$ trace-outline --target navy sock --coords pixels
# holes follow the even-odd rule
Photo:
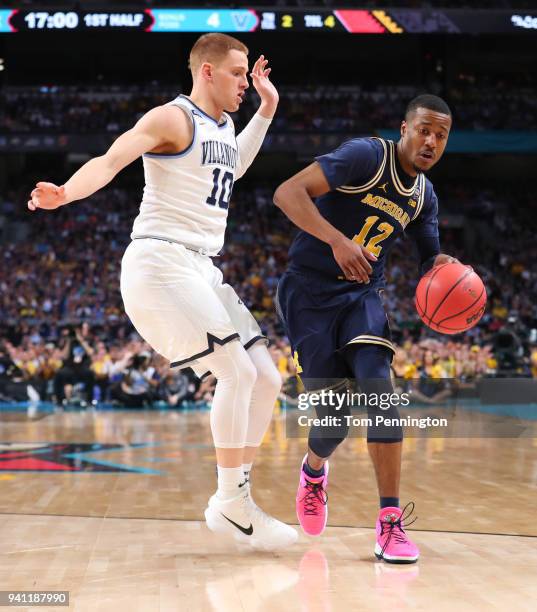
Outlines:
[[[309,465],[307,461],[303,464],[303,469],[306,474],[312,478],[318,478],[324,475],[325,471],[324,470],[324,464],[319,471],[312,468]]]
[[[387,507],[399,507],[399,498],[397,497],[380,497],[380,507],[381,509]]]

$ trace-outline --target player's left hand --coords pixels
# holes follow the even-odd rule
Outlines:
[[[270,119],[274,116],[279,100],[279,95],[276,88],[269,78],[271,68],[267,68],[268,61],[262,54],[255,63],[250,73],[253,85],[261,99],[261,104],[258,112],[264,117]]]
[[[434,262],[433,267],[444,264],[449,263],[460,263],[459,260],[452,256],[445,254],[441,254],[437,255]]]
[[[27,206],[30,211],[34,211],[38,209],[53,210],[65,204],[66,202],[65,186],[58,186],[49,182],[38,182],[35,189],[32,190],[31,194],[31,198],[28,202]]]

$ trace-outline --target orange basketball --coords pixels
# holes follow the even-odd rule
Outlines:
[[[481,279],[471,267],[458,263],[446,263],[433,268],[421,278],[416,290],[415,303],[418,314],[424,323],[433,330],[446,334],[454,334],[465,331],[475,326],[482,316],[485,310],[487,296],[485,287]]]

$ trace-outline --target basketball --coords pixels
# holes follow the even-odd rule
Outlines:
[[[435,267],[422,277],[417,287],[415,297],[415,306],[420,317],[427,326],[436,331],[445,334],[456,334],[467,330],[475,326],[481,318],[485,310],[487,296],[485,287],[479,275],[469,266],[458,263],[447,263]]]

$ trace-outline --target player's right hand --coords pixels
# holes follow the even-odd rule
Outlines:
[[[376,257],[362,246],[351,240],[345,237],[343,237],[332,245],[333,254],[336,261],[342,270],[347,280],[362,283],[369,283],[369,276],[372,272],[372,268],[369,261],[377,261]]]
[[[35,189],[31,193],[31,198],[28,202],[28,209],[33,212],[39,208],[47,210],[52,210],[57,208],[66,203],[65,187],[56,185],[48,182],[38,182]]]

